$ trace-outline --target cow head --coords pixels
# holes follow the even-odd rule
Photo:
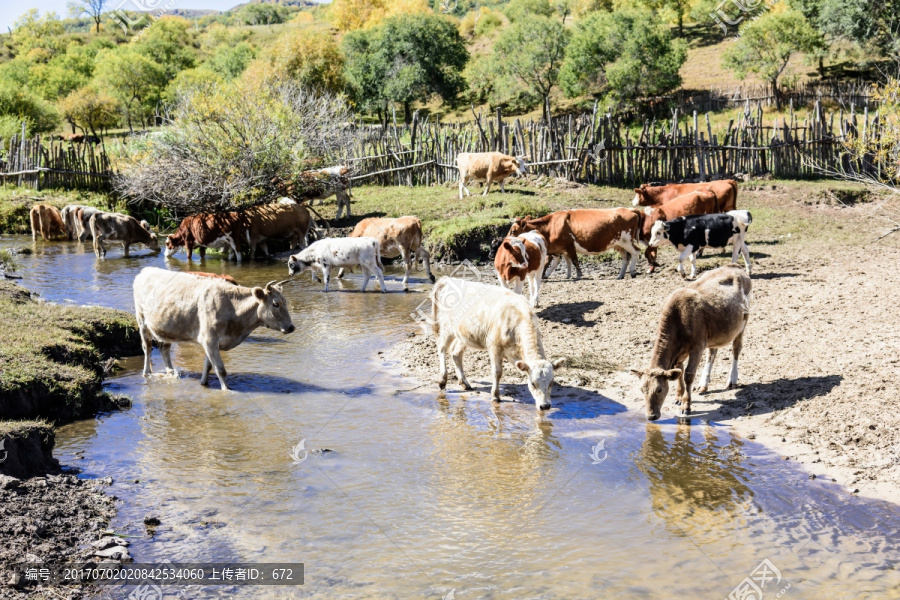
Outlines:
[[[288,262],[289,274],[292,278],[296,274],[301,274],[312,267],[313,261],[301,260],[301,254],[291,255]]]
[[[528,258],[527,249],[523,240],[516,237],[508,237],[502,242],[501,247],[505,249],[510,254],[508,265],[514,268],[528,268]]]
[[[523,155],[519,155],[515,157],[516,165],[516,173],[520,176],[527,176],[527,158]]]
[[[520,360],[515,363],[516,368],[527,375],[527,385],[535,401],[537,407],[541,410],[548,410],[551,406],[551,392],[554,379],[554,370],[561,368],[565,360],[563,357],[552,361],[542,359],[535,361],[529,364],[522,360]]]
[[[266,284],[265,288],[255,287],[251,291],[258,302],[257,315],[266,327],[287,334],[292,333],[295,329],[290,316],[286,300],[280,287],[285,281],[277,282],[273,281]]]
[[[528,222],[531,218],[531,216],[527,216],[524,218],[517,218],[512,220],[512,224],[510,229],[508,233],[508,237],[514,237],[526,232],[532,229],[528,224]]]
[[[641,379],[641,389],[644,395],[647,420],[654,421],[660,418],[662,405],[668,393],[669,382],[678,379],[682,373],[681,369],[676,368],[667,370],[656,368],[642,370],[633,369],[630,371]]]
[[[183,237],[176,232],[176,233],[167,236],[165,243],[165,257],[170,258],[177,252],[178,248],[184,245]]]
[[[650,239],[648,243],[650,247],[658,247],[663,244],[671,242],[668,237],[669,227],[669,223],[662,220],[658,220],[652,225]]]

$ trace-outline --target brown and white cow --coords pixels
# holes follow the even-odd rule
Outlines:
[[[241,260],[241,241],[244,237],[243,232],[244,223],[239,212],[224,212],[222,213],[201,213],[184,218],[175,232],[166,238],[165,247],[165,257],[170,258],[183,246],[186,250],[188,262],[192,260],[193,249],[197,246],[201,259],[205,257],[206,248],[225,249],[227,260],[229,251],[235,255],[237,262]]]
[[[187,273],[194,276],[209,278],[220,279],[232,285],[239,285],[235,278],[230,275],[226,274],[219,274],[206,272],[194,271],[188,271]]]
[[[506,237],[500,245],[495,256],[494,266],[501,286],[508,287],[510,282],[514,283],[516,293],[523,294],[524,284],[527,279],[529,286],[529,300],[532,307],[537,307],[540,286],[543,274],[548,258],[547,243],[543,236],[537,231],[529,231],[517,236]]]
[[[93,207],[85,206],[81,206],[75,209],[75,218],[74,220],[78,241],[83,242],[89,237],[93,237],[90,226],[90,220],[93,215],[104,212],[104,211]]]
[[[405,274],[402,282],[404,290],[408,290],[408,281],[411,269],[414,263],[421,261],[431,282],[435,282],[435,278],[431,271],[430,264],[430,255],[424,247],[421,221],[415,216],[404,216],[397,218],[370,218],[364,219],[358,223],[348,237],[368,237],[378,239],[380,246],[380,256],[388,258],[402,257],[405,269]],[[344,275],[343,267],[337,275],[339,279]]]
[[[191,342],[198,343],[206,353],[200,384],[208,385],[210,369],[214,368],[222,389],[228,390],[221,352],[232,349],[244,341],[252,331],[262,326],[287,334],[295,330],[279,283],[271,282],[264,287],[246,287],[234,285],[217,278],[192,276],[192,274],[169,271],[153,267],[146,267],[138,274],[133,283],[135,310],[145,358],[143,374],[147,378],[151,373],[152,342],[157,341],[168,373],[177,376],[170,354],[172,343]]]
[[[330,196],[335,195],[337,203],[337,209],[336,220],[340,220],[345,209],[348,219],[351,215],[351,192],[350,167],[343,165],[339,165],[320,169],[301,172],[297,177],[297,182],[276,181],[280,184],[283,193],[293,199],[303,201],[307,200],[311,202],[317,200],[322,204]]]
[[[752,297],[751,279],[738,265],[732,264],[704,273],[698,280],[672,293],[663,307],[649,369],[631,369],[641,380],[641,388],[645,399],[647,420],[658,420],[667,394],[670,381],[678,381],[677,397],[684,415],[691,414],[691,387],[704,351],[708,350],[707,363],[697,390],[702,393],[707,390],[713,363],[718,350],[731,344],[734,355],[727,390],[738,385],[738,360],[742,347],[744,330],[749,319]]]
[[[305,248],[311,221],[310,213],[304,205],[289,201],[257,206],[242,211],[241,215],[243,234],[243,239],[250,246],[250,259],[254,257],[257,245],[261,244],[264,254],[268,257],[268,250],[266,240],[274,238],[288,238],[292,250]]]
[[[635,244],[639,238],[642,215],[638,209],[615,208],[611,209],[581,209],[558,211],[537,219],[517,219],[510,228],[509,236],[516,236],[528,231],[538,231],[548,242],[548,254],[554,256],[545,276],[552,274],[563,256],[567,262],[567,277],[571,277],[571,265],[575,266],[577,278],[582,276],[577,254],[598,254],[614,248],[622,257],[622,266],[618,279],[622,279],[629,265],[633,278],[640,253]]]
[[[61,238],[67,236],[67,230],[61,214],[59,210],[52,206],[43,204],[36,204],[31,209],[29,214],[32,233],[32,239],[35,241],[39,233],[44,240],[51,240]]]
[[[633,201],[634,206],[640,206],[651,207],[663,204],[679,196],[697,191],[712,191],[717,197],[717,208],[715,212],[727,212],[736,209],[736,202],[738,186],[734,180],[720,180],[711,182],[697,183],[673,184],[658,186],[651,186],[644,184],[634,190],[635,194]]]
[[[527,164],[524,156],[513,156],[505,155],[499,152],[486,152],[484,153],[460,153],[457,157],[457,165],[459,172],[459,198],[463,199],[463,191],[470,196],[470,192],[466,185],[470,180],[485,181],[485,187],[482,195],[486,196],[493,182],[499,181],[501,185],[501,192],[505,192],[505,179],[509,176],[515,174],[522,176],[526,175]]]
[[[118,241],[124,244],[124,256],[128,257],[131,244],[142,244],[154,251],[160,251],[157,235],[151,231],[149,224],[145,221],[139,221],[130,216],[117,213],[105,213],[97,212],[90,219],[90,227],[93,237],[93,247],[98,257],[105,257],[107,251],[104,241]]]
[[[640,240],[648,244],[645,254],[649,264],[648,272],[653,272],[657,265],[656,259],[658,247],[649,245],[651,239],[653,226],[659,221],[668,221],[684,216],[710,214],[717,213],[719,204],[716,194],[710,191],[694,191],[677,197],[662,205],[644,208],[644,215],[642,220]]]

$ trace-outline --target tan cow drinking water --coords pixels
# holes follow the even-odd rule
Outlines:
[[[457,157],[457,165],[459,172],[459,198],[463,199],[463,190],[467,195],[471,195],[466,185],[470,180],[485,181],[485,188],[482,195],[486,196],[493,182],[499,181],[501,185],[501,192],[505,192],[505,179],[509,176],[515,174],[522,176],[526,175],[526,161],[524,156],[515,157],[496,152],[487,152],[483,153],[460,153]]]
[[[732,344],[733,362],[727,390],[738,385],[738,360],[742,347],[744,330],[749,319],[752,290],[750,276],[737,265],[728,265],[705,273],[696,281],[672,293],[664,305],[649,368],[641,370],[631,369],[641,380],[641,388],[645,399],[647,420],[658,420],[667,394],[670,381],[678,381],[677,394],[684,416],[691,413],[691,387],[704,351],[708,349],[707,364],[697,390],[704,393],[708,387],[712,366],[718,350]]]
[[[194,274],[170,271],[148,266],[138,274],[133,283],[135,310],[145,357],[143,375],[148,377],[152,372],[151,363],[152,341],[157,342],[165,364],[167,373],[177,375],[171,359],[170,351],[172,343],[195,342],[203,348],[206,356],[200,383],[208,386],[210,369],[214,368],[222,389],[227,390],[226,373],[220,352],[232,349],[244,341],[252,331],[262,326],[287,334],[295,330],[279,283],[271,282],[264,287],[243,287],[216,277],[198,277]]]
[[[35,241],[39,233],[44,240],[51,240],[61,238],[68,235],[67,230],[62,216],[59,210],[52,206],[43,204],[35,204],[30,211],[30,221],[32,232],[32,237]]]
[[[118,241],[123,243],[125,257],[129,256],[130,246],[134,244],[142,244],[154,251],[160,251],[157,235],[151,231],[149,224],[145,221],[139,221],[130,216],[118,213],[108,213],[96,212],[90,219],[90,227],[93,237],[93,247],[98,257],[105,257],[107,251],[104,241]]]
[[[463,371],[463,354],[467,348],[488,351],[492,366],[492,400],[500,402],[499,384],[505,358],[527,377],[526,382],[538,408],[542,410],[550,409],[554,370],[562,366],[565,359],[547,360],[542,345],[537,316],[524,297],[507,289],[457,278],[442,277],[434,287],[431,294],[432,306],[432,326],[437,342],[437,349],[440,360],[440,388],[445,389],[448,377],[447,358],[448,351],[453,359],[459,381],[467,391],[472,389]]]

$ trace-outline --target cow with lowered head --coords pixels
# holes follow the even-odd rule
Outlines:
[[[90,227],[93,237],[93,246],[98,257],[105,257],[107,250],[104,242],[113,241],[123,242],[125,257],[129,256],[130,245],[141,244],[156,252],[160,251],[157,235],[150,230],[150,225],[145,221],[139,221],[130,216],[118,213],[105,213],[97,212],[90,219]]]
[[[501,192],[505,192],[505,179],[514,174],[525,177],[527,166],[525,156],[514,157],[497,152],[487,152],[483,153],[460,153],[457,157],[457,165],[459,173],[459,198],[463,200],[463,190],[467,196],[472,196],[466,185],[470,180],[479,181],[486,181],[483,196],[487,195],[493,182],[499,181],[501,185]]]

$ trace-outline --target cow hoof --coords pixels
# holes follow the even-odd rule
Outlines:
[[[697,392],[702,394],[707,392],[708,388],[706,386],[696,387],[695,389]]]
[[[473,387],[471,385],[467,384],[463,384],[463,389],[466,391],[473,391]]]
[[[741,386],[740,385],[736,383],[730,383],[725,387],[726,391],[736,389]]]
[[[492,402],[495,403],[500,404],[501,402],[501,400],[499,396],[493,396],[492,398]]]
[[[442,381],[437,385],[439,385],[439,389],[444,390],[446,387],[446,381]]]
[[[201,386],[208,387],[209,385],[208,381],[205,382],[201,380],[200,383]]]
[[[436,279],[434,275],[432,274],[428,276],[430,277],[429,278],[432,283],[435,283],[436,281]]]

